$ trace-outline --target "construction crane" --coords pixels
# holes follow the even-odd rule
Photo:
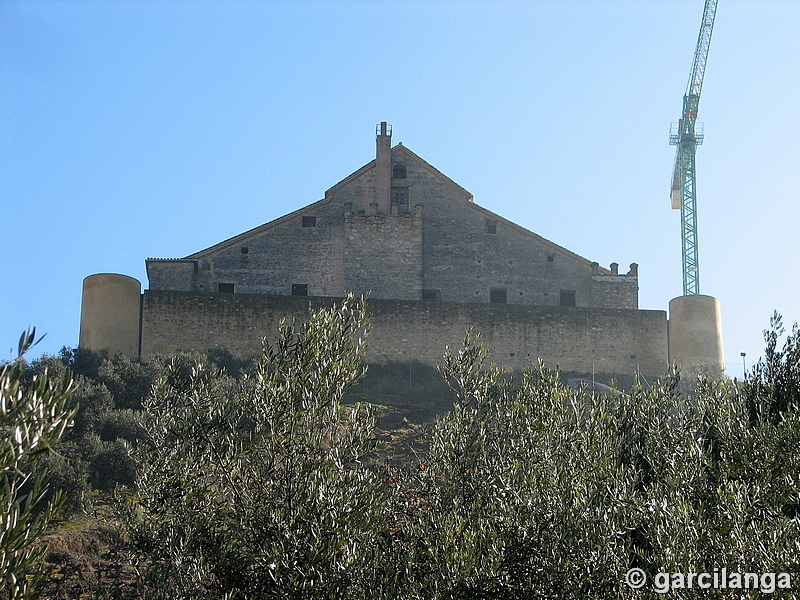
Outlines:
[[[670,134],[670,144],[677,146],[671,189],[672,208],[681,210],[683,289],[683,295],[699,295],[699,284],[696,203],[696,149],[703,141],[703,127],[696,120],[717,5],[717,0],[705,0],[704,11],[691,72],[686,92],[683,99],[683,111],[681,120],[677,123],[673,123]]]

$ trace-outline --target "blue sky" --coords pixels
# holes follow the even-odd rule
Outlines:
[[[640,308],[666,310],[670,299],[681,294],[680,218],[670,207],[669,188],[674,148],[668,145],[670,123],[679,119],[702,14],[703,0],[538,0],[516,1],[421,0],[235,1],[4,1],[0,3],[0,308],[0,358],[10,357],[22,330],[31,324],[47,334],[39,353],[77,345],[82,278],[97,272],[122,272],[146,283],[145,257],[182,257],[324,197],[324,191],[374,157],[374,124],[386,120],[394,126],[394,137],[473,193],[476,202],[593,261],[640,264]],[[720,0],[698,118],[705,123],[705,143],[698,150],[698,209],[700,290],[721,300],[728,373],[741,377],[743,351],[749,367],[763,350],[762,333],[775,309],[789,325],[800,319],[800,167],[800,3],[796,0]]]

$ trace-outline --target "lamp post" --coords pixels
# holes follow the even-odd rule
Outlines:
[[[745,360],[746,354],[745,352],[741,352],[740,354],[742,358],[743,366],[743,381],[746,377],[746,365]]]

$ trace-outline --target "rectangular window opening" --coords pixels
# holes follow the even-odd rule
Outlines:
[[[422,289],[422,300],[440,300],[440,290],[436,289]]]
[[[218,283],[218,292],[223,293],[235,293],[235,283]]]
[[[486,220],[485,223],[485,233],[490,234],[497,234],[497,221],[495,220]]]
[[[302,219],[302,227],[316,227],[316,216],[303,216]]]
[[[308,284],[292,284],[292,296],[308,296]]]
[[[399,214],[404,214],[408,213],[409,207],[409,197],[407,188],[392,188],[392,197],[391,204],[397,206],[397,210]]]
[[[242,246],[241,249],[241,254],[243,254],[245,255],[249,253],[249,248],[246,246]]]
[[[507,290],[504,288],[490,288],[490,303],[507,304]]]
[[[576,292],[573,290],[560,290],[560,299],[559,306],[576,307]]]

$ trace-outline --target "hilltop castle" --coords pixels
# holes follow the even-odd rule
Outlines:
[[[433,365],[448,344],[458,345],[470,325],[494,348],[494,359],[508,368],[522,368],[538,357],[569,372],[661,375],[671,358],[666,311],[638,310],[638,267],[634,263],[623,274],[613,262],[608,270],[474,203],[472,194],[400,143],[392,147],[390,126],[383,122],[376,128],[376,158],[329,189],[322,200],[181,259],[147,259],[148,289],[141,295],[139,282],[123,275],[101,274],[88,277],[84,284],[80,346],[95,350],[104,349],[146,359],[153,354],[220,346],[242,356],[259,352],[262,339],[274,334],[282,317],[304,318],[309,305],[330,305],[348,291],[368,295],[373,329],[367,361],[382,362],[417,360]],[[713,297],[691,296],[686,325],[689,334],[713,320],[719,348],[704,333],[699,355],[702,362],[721,362],[718,307]],[[696,340],[689,340],[684,355],[697,354]]]

